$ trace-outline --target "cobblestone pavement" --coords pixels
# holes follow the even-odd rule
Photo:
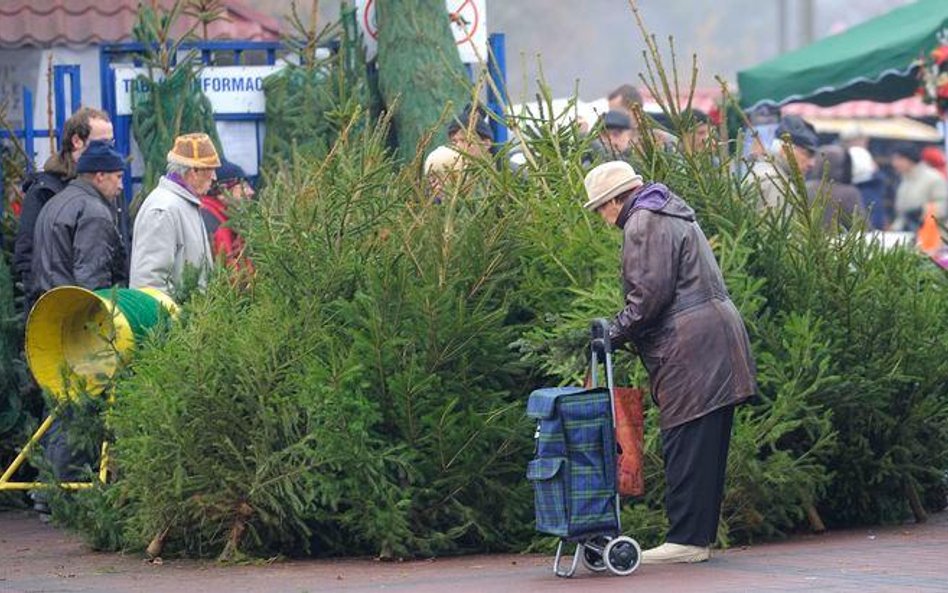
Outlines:
[[[77,537],[53,526],[41,524],[31,512],[0,512],[0,593],[67,592],[200,592],[296,593],[382,591],[434,593],[549,592],[565,591],[600,592],[612,591],[729,593],[840,592],[879,593],[948,592],[948,512],[932,516],[926,524],[840,531],[820,536],[799,536],[788,541],[736,548],[716,553],[710,562],[698,565],[644,566],[628,577],[594,575],[579,569],[573,580],[553,577],[551,556],[495,555],[392,563],[361,559],[288,561],[255,566],[220,566],[212,562],[169,560],[160,565],[148,564],[141,556],[90,552]]]

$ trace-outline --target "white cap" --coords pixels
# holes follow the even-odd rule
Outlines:
[[[588,200],[583,206],[586,210],[595,210],[622,193],[636,188],[643,185],[643,178],[635,172],[632,166],[624,161],[611,161],[599,165],[591,170],[586,176],[584,182]]]

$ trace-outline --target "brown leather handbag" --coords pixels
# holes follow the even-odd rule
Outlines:
[[[619,495],[625,497],[639,497],[644,495],[644,431],[643,390],[635,387],[623,387],[615,386],[614,390],[617,457],[617,483]],[[592,386],[591,376],[587,374],[584,384],[587,388]]]
[[[618,476],[618,491],[620,496],[637,497],[644,495],[644,435],[643,390],[632,387],[614,387],[615,404],[616,438],[618,450],[617,468]]]

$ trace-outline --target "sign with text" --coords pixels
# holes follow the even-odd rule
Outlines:
[[[487,59],[488,38],[486,18],[486,0],[445,0],[451,28],[462,62],[467,63],[476,63]],[[356,0],[356,17],[363,34],[368,59],[374,58],[377,52],[378,29],[375,11],[376,0]]]
[[[214,113],[223,114],[263,114],[265,110],[265,102],[263,90],[263,79],[279,70],[282,66],[230,66],[212,67],[202,67],[199,78],[199,86],[211,103]],[[150,82],[139,78],[148,75],[148,69],[126,65],[116,65],[115,69],[116,115],[130,115],[132,111],[132,95],[133,87],[136,93],[146,93],[150,91]]]

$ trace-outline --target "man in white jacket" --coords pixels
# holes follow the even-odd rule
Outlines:
[[[160,178],[158,185],[145,199],[135,219],[129,284],[130,288],[155,288],[169,295],[182,287],[186,269],[193,268],[197,273],[198,286],[203,288],[206,284],[208,270],[214,261],[207,233],[200,211],[200,196],[206,193],[215,179],[217,169],[221,164],[217,151],[208,135],[201,133],[179,135],[167,157],[167,173]]]
[[[892,167],[900,176],[901,180],[896,192],[894,208],[895,218],[889,230],[896,231],[917,231],[923,223],[929,204],[933,209],[933,214],[939,220],[944,221],[948,210],[948,183],[937,171],[921,159],[921,148],[912,143],[902,142],[893,147],[891,158]]]

